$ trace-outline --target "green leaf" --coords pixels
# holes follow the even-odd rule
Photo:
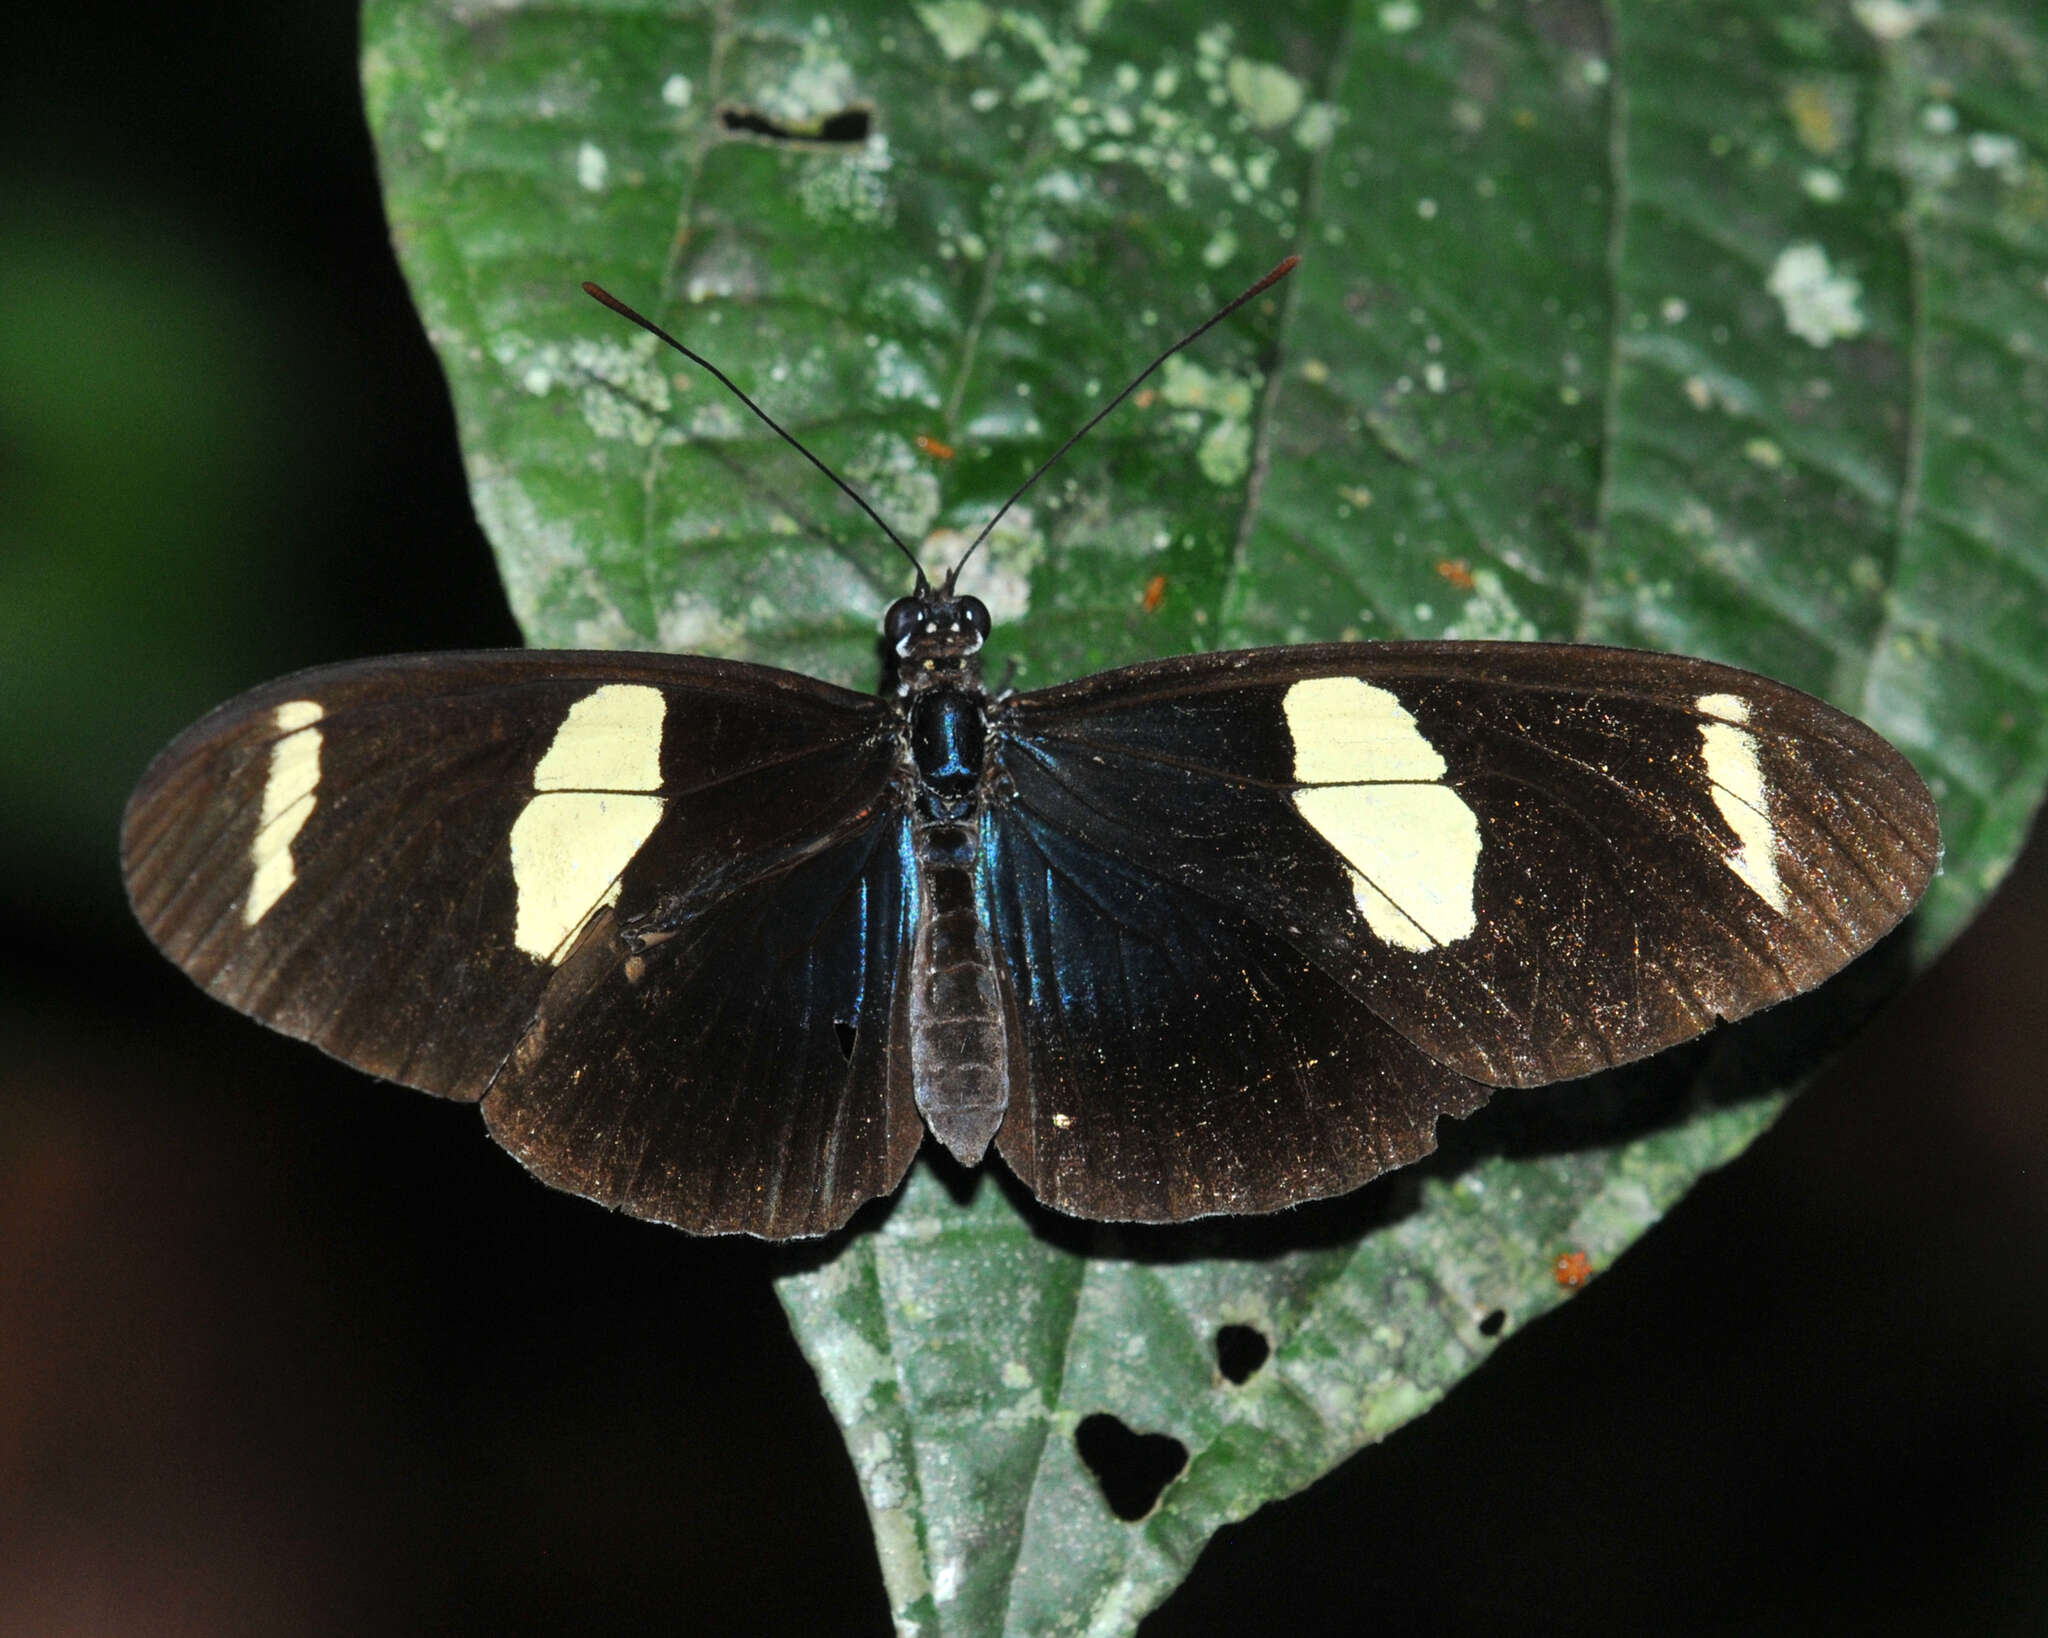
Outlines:
[[[475,497],[531,640],[735,654],[871,685],[875,620],[909,569],[846,504],[703,377],[576,293],[592,277],[682,332],[862,489],[934,566],[1138,363],[1290,250],[1301,272],[1171,366],[1034,491],[968,572],[1028,684],[1188,648],[1345,636],[1577,637],[1685,649],[1765,670],[1857,710],[1915,758],[1943,806],[1948,861],[1901,952],[1924,960],[1979,904],[2015,853],[2048,766],[2048,30],[2027,4],[1447,3],[1005,7],[955,0],[903,7],[374,1],[364,69],[398,246],[452,383]],[[1300,1486],[1425,1408],[1508,1334],[1559,1301],[1556,1255],[1610,1262],[1700,1174],[1740,1151],[1885,976],[1868,966],[1816,996],[1623,1075],[1495,1100],[1428,1163],[1352,1197],[1274,1219],[1122,1231],[1053,1220],[985,1174],[956,1190],[921,1168],[894,1207],[781,1282],[784,1303],[846,1434],[904,1631],[1124,1633],[1179,1580],[1214,1528]],[[1097,1411],[1182,1442],[1189,1464],[1141,1522],[1117,1519],[1076,1451],[1075,1428]],[[733,134],[725,110],[811,137],[865,109],[872,132],[848,147]],[[1274,1352],[1242,1385],[1218,1373],[1217,1331],[1256,1326]]]

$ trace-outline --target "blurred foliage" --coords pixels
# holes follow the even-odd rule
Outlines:
[[[170,721],[196,714],[248,680],[225,655],[235,648],[193,642],[199,632],[263,632],[279,588],[272,548],[298,477],[280,428],[275,356],[242,343],[259,322],[249,289],[199,245],[172,233],[106,225],[91,234],[55,199],[14,198],[0,217],[0,310],[15,320],[0,327],[0,445],[7,467],[7,505],[0,520],[0,847],[8,857],[39,861],[38,880],[10,886],[78,899],[80,879],[111,870],[110,820]]]
[[[999,8],[958,0],[904,8],[571,4],[524,10],[382,0],[370,9],[365,72],[399,246],[455,391],[473,494],[533,640],[736,653],[854,682],[873,676],[873,618],[905,580],[901,563],[709,383],[574,294],[588,276],[684,330],[939,561],[1136,360],[1293,247],[1308,257],[1296,279],[1174,368],[1037,490],[971,575],[1028,683],[1185,648],[1344,635],[1575,636],[1677,647],[1764,669],[1856,709],[1916,757],[1943,804],[1951,866],[1916,924],[1922,954],[1951,933],[2009,863],[2048,766],[2048,557],[2044,557],[2048,35],[2026,7],[1489,4]],[[1769,1119],[1782,1086],[1861,999],[1839,985],[1826,997],[1640,1071],[1510,1103],[1460,1130],[1454,1156],[1319,1214],[1176,1237],[1053,1224],[985,1181],[964,1201],[922,1171],[886,1222],[783,1290],[860,1470],[900,1622],[947,1631],[1126,1629],[1179,1578],[1209,1533],[1413,1415],[1560,1293],[1549,1262],[1563,1248],[1606,1261]],[[1074,1427],[1094,1411],[1182,1440],[1190,1465],[1140,1524],[1113,1517],[1074,1451]],[[1217,1375],[1212,1338],[1229,1322],[1270,1335],[1272,1360],[1242,1388]],[[865,113],[870,128],[842,147],[801,139]]]

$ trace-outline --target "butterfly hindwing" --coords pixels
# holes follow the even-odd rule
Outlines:
[[[242,696],[184,734],[144,776],[124,820],[124,862],[137,915],[166,952],[216,997],[370,1072],[457,1099],[485,1098],[493,1125],[530,1165],[600,1198],[692,1227],[819,1233],[898,1180],[915,1145],[915,1111],[888,1086],[884,1012],[901,946],[890,721],[878,700],[769,668],[667,656],[514,652],[382,660],[303,673]],[[715,1015],[624,1038],[600,1038],[599,1020],[630,1022],[662,998]],[[705,1127],[685,1133],[646,1100],[677,1080]],[[759,1019],[774,999],[775,1064]]]
[[[1028,1067],[995,1142],[1005,1161],[1041,1201],[1090,1218],[1172,1222],[1218,1212],[1262,1212],[1348,1190],[1434,1150],[1437,1119],[1471,1113],[1491,1090],[1434,1063],[1262,923],[1147,866],[1117,858],[1020,806],[996,817],[991,893],[999,941],[1014,979]]]
[[[1917,898],[1939,858],[1933,803],[1905,758],[1862,724],[1794,689],[1707,662],[1653,653],[1552,645],[1415,643],[1269,650],[1165,660],[1022,696],[1012,702],[1000,744],[1009,799],[1038,822],[1262,927],[1440,1065],[1493,1085],[1539,1085],[1635,1059],[1813,986],[1894,925]]]
[[[675,932],[636,950],[608,910],[599,914],[542,998],[537,1015],[482,1103],[493,1136],[546,1182],[630,1212],[699,1232],[747,1232],[775,1238],[821,1234],[841,1225],[860,1203],[897,1187],[925,1130],[905,1079],[891,1076],[891,1002],[905,940],[896,826],[873,825],[780,871],[722,888],[680,914]]]

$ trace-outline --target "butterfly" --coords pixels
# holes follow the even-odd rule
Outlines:
[[[883,688],[869,695],[759,664],[665,654],[528,650],[381,658],[308,670],[242,694],[183,733],[147,769],[123,818],[123,865],[133,909],[155,943],[215,998],[374,1075],[480,1105],[491,1135],[545,1182],[695,1233],[819,1236],[900,1183],[928,1131],[968,1166],[992,1149],[1041,1202],[1078,1217],[1155,1222],[1271,1210],[1350,1190],[1433,1149],[1439,1119],[1470,1114],[1497,1089],[1542,1087],[1646,1056],[1819,985],[1906,916],[1940,861],[1936,808],[1907,758],[1858,720],[1782,683],[1698,658],[1581,645],[1436,641],[1330,644],[1182,655],[1021,693],[983,679],[990,611],[957,583],[973,547],[935,584],[923,574],[882,618]],[[1291,259],[1153,362],[1149,370],[1292,269]],[[593,286],[588,289],[732,386],[709,362]]]

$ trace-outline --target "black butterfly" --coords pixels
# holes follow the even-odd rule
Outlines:
[[[991,621],[955,569],[891,606],[882,627],[891,672],[878,698],[755,664],[648,654],[523,651],[388,658],[312,670],[257,689],[209,714],[156,759],[128,805],[122,842],[130,897],[152,939],[216,998],[369,1072],[481,1105],[493,1136],[546,1182],[696,1233],[823,1234],[902,1179],[928,1126],[966,1164],[994,1148],[1040,1200],[1083,1217],[1156,1221],[1274,1209],[1353,1188],[1432,1149],[1437,1119],[1476,1110],[1496,1087],[1536,1087],[1641,1057],[1820,984],[1907,914],[1939,860],[1937,813],[1907,759],[1859,721],[1778,682],[1694,658],[1583,646],[1422,641],[1186,655],[1018,695],[984,685],[978,655]]]

